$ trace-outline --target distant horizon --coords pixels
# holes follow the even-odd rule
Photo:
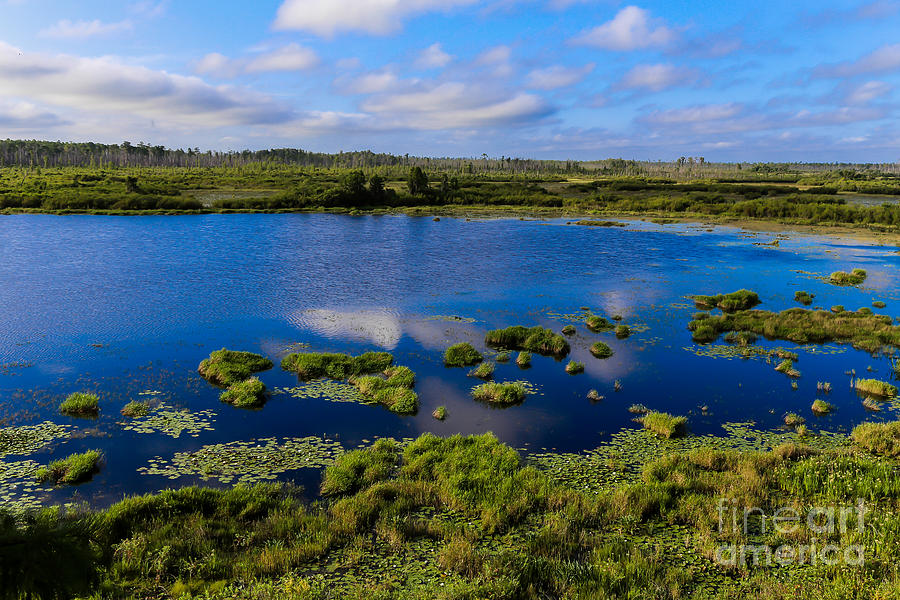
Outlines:
[[[263,0],[259,2],[130,0],[115,6],[100,0],[0,0],[0,137],[108,143],[141,139],[172,148],[200,147],[222,152],[276,148],[308,148],[325,154],[369,149],[377,153],[441,157],[513,156],[534,160],[599,160],[609,157],[651,162],[699,155],[714,163],[793,162],[797,163],[892,164],[900,161],[900,0],[849,0],[736,3],[593,0]]]

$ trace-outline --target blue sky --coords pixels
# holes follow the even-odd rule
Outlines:
[[[391,0],[124,1],[0,0],[0,137],[113,142],[128,141],[223,150],[290,146],[319,151],[359,150],[438,156],[506,156],[586,159],[615,157],[669,161],[681,155],[703,156],[710,161],[801,161],[894,162],[899,160],[900,0],[812,2],[618,2],[611,0]]]

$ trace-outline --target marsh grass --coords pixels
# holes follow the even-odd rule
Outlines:
[[[820,399],[816,399],[813,403],[811,407],[812,412],[817,415],[826,415],[834,410],[834,406],[829,403],[825,401]]]
[[[96,417],[99,413],[99,400],[97,396],[93,394],[77,392],[69,395],[58,407],[59,412],[65,415],[77,417]]]
[[[562,335],[570,336],[575,334],[577,330],[576,330],[575,326],[570,324],[563,327],[561,331]]]
[[[442,421],[446,419],[447,415],[447,411],[446,407],[442,406],[438,406],[432,413],[433,418],[437,419]]]
[[[516,359],[516,364],[521,368],[527,368],[531,366],[532,357],[532,353],[527,351],[521,351],[518,355]]]
[[[520,403],[525,399],[526,393],[526,388],[519,382],[501,383],[492,382],[478,385],[472,391],[473,397],[477,400],[494,404],[507,405]]]
[[[240,351],[234,351],[223,348],[211,353],[210,357],[202,361],[197,369],[200,375],[216,386],[227,387],[250,378],[253,374],[273,368],[272,361],[258,354]]]
[[[854,384],[855,389],[859,392],[866,394],[887,398],[892,398],[897,396],[898,391],[897,387],[889,383],[875,379],[857,379]]]
[[[641,422],[644,428],[663,438],[669,439],[675,437],[680,437],[686,434],[686,427],[687,421],[686,417],[674,416],[668,413],[655,412],[648,412],[641,418]]]
[[[121,415],[128,417],[142,417],[148,415],[150,408],[149,403],[140,401],[131,401],[121,409]]]
[[[893,457],[900,456],[900,420],[886,423],[864,423],[857,426],[851,431],[851,439],[859,446],[873,453]]]
[[[593,343],[590,348],[590,352],[595,358],[602,359],[610,358],[613,354],[612,349],[608,345],[603,342],[597,342]]]
[[[883,309],[888,305],[883,301],[877,300],[872,302],[872,306],[879,309]]]
[[[875,412],[879,412],[882,410],[881,403],[873,397],[867,395],[862,402],[863,407],[867,410]]]
[[[525,350],[539,354],[562,358],[570,352],[570,346],[563,336],[555,333],[551,330],[538,326],[528,328],[521,326],[512,326],[507,328],[489,331],[485,337],[485,343],[491,347],[515,350]]]
[[[393,364],[393,357],[390,353],[382,352],[367,352],[355,357],[346,354],[336,353],[321,353],[306,352],[290,354],[282,360],[281,369],[296,373],[300,379],[309,380],[324,377],[340,380],[355,376],[382,372]]]
[[[845,312],[845,307],[842,305],[835,305],[830,308],[831,312],[837,314]]]
[[[444,365],[448,367],[462,367],[475,365],[483,360],[483,355],[478,351],[469,342],[462,342],[451,346],[445,350],[443,357]]]
[[[266,386],[256,377],[250,378],[233,384],[225,391],[220,396],[220,400],[239,408],[249,408],[247,409],[259,408],[265,404],[266,400]]]
[[[570,361],[565,368],[566,373],[571,375],[580,374],[584,372],[585,368],[584,364],[576,361]]]
[[[592,402],[599,402],[605,398],[599,394],[598,390],[594,389],[590,389],[586,397]]]
[[[511,357],[511,353],[507,351],[501,351],[496,354],[495,359],[496,363],[505,363],[509,361]]]
[[[837,271],[830,274],[828,281],[833,284],[841,286],[849,286],[861,284],[867,279],[867,271],[857,268],[848,273],[843,271]]]
[[[616,326],[615,330],[615,334],[618,339],[623,339],[628,338],[631,334],[631,329],[625,324]]]
[[[799,378],[801,375],[800,371],[794,368],[794,364],[793,360],[789,359],[783,359],[775,368],[775,370],[784,374],[792,378]]]
[[[751,332],[735,332],[733,331],[728,333],[724,336],[724,340],[726,343],[733,344],[743,347],[751,346],[757,342],[757,335]]]
[[[407,415],[416,413],[419,405],[417,394],[412,390],[415,384],[415,373],[406,366],[395,366],[384,369],[383,376],[367,375],[350,378],[350,383],[355,386],[362,396],[371,401],[383,405],[394,413]]]
[[[413,390],[399,386],[389,386],[381,389],[374,393],[373,397],[374,401],[386,407],[393,412],[406,415],[413,414],[417,412],[419,404],[417,395]]]
[[[727,313],[745,310],[755,307],[761,302],[757,293],[744,289],[734,292],[726,294],[711,295],[698,295],[693,297],[695,304],[698,308],[705,308],[707,309],[718,308]]]
[[[805,424],[805,418],[793,412],[789,412],[783,417],[783,421],[786,426],[791,427],[796,427]]]
[[[590,331],[597,333],[613,330],[614,326],[610,321],[603,317],[595,315],[589,315],[585,320],[585,324]]]
[[[806,306],[811,305],[815,296],[805,291],[797,291],[794,296],[794,300]]]
[[[469,372],[469,376],[487,380],[491,379],[494,375],[495,365],[491,362],[483,362],[474,369]]]
[[[97,470],[102,454],[98,451],[93,450],[80,454],[73,454],[65,458],[51,462],[47,467],[38,470],[35,474],[36,479],[41,482],[48,481],[58,484],[76,484],[90,479]]]

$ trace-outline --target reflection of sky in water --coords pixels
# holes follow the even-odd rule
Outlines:
[[[812,355],[801,350],[799,390],[765,362],[694,355],[686,324],[695,310],[685,296],[747,288],[759,291],[765,309],[795,307],[794,293],[801,289],[817,295],[813,306],[857,308],[883,298],[893,316],[898,286],[896,249],[831,238],[740,231],[736,229],[634,222],[627,228],[579,227],[559,221],[481,220],[311,215],[232,215],[224,216],[118,218],[92,217],[12,216],[0,218],[0,363],[34,363],[34,367],[0,369],[0,416],[20,424],[49,418],[96,428],[95,437],[71,440],[53,451],[54,456],[96,446],[107,452],[107,465],[94,482],[78,489],[87,498],[158,489],[171,482],[135,474],[148,458],[239,439],[328,434],[350,447],[378,436],[412,437],[426,431],[444,434],[492,431],[513,445],[578,450],[595,446],[623,427],[634,427],[627,407],[634,403],[689,416],[692,431],[717,434],[723,421],[754,420],[764,427],[776,427],[787,410],[803,413],[814,427],[844,430],[868,417],[843,374],[849,369],[889,379],[889,360],[846,349],[840,354]],[[274,395],[261,412],[240,411],[218,402],[218,390],[198,379],[195,366],[214,349],[225,347],[261,351],[277,360],[298,343],[322,351],[388,350],[417,373],[421,410],[415,417],[399,417],[377,407]],[[540,390],[519,406],[499,409],[472,401],[468,391],[479,382],[462,369],[444,369],[440,354],[449,344],[467,340],[482,349],[486,329],[517,324],[560,328],[571,321],[578,326],[569,358],[585,363],[585,374],[571,376],[562,371],[566,362],[537,356],[527,371],[510,362],[496,365],[496,381],[528,380]],[[216,411],[215,431],[185,440],[120,431],[118,409],[147,388],[164,392],[169,403],[191,409]],[[82,389],[101,390],[102,417],[87,424],[55,415],[54,407],[66,393]],[[590,332],[572,318],[583,306],[608,317],[618,314],[636,330],[628,340]],[[837,412],[818,419],[809,413],[817,381],[832,381]],[[862,288],[837,288],[820,279],[831,271],[867,268],[870,277]],[[295,386],[297,379],[276,369],[260,375],[270,389]],[[606,341],[616,352],[609,360],[594,360],[588,348],[596,340]],[[314,489],[318,474],[298,472],[291,477]],[[449,419],[439,423],[429,415],[439,404],[448,407]],[[585,398],[595,388],[605,399],[593,404]],[[763,347],[793,346],[762,340]],[[887,409],[874,418],[894,418]]]

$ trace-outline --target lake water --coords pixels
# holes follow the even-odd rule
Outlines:
[[[755,421],[759,427],[776,429],[788,410],[805,415],[811,428],[845,432],[860,421],[894,419],[893,409],[868,414],[849,385],[848,369],[890,380],[891,360],[836,345],[798,349],[793,343],[760,341],[762,347],[786,347],[800,353],[798,389],[763,360],[713,357],[692,342],[686,326],[696,310],[686,296],[749,289],[759,292],[763,309],[780,310],[797,305],[793,293],[803,289],[817,295],[813,306],[859,308],[880,299],[888,303],[884,314],[898,314],[898,249],[824,237],[783,234],[754,234],[730,228],[632,222],[624,228],[568,226],[565,221],[440,219],[394,216],[277,215],[212,215],[171,217],[9,216],[0,218],[0,411],[5,426],[51,421],[75,426],[78,433],[29,458],[42,462],[93,447],[105,452],[104,468],[91,482],[53,493],[54,500],[74,498],[102,506],[126,494],[194,483],[196,478],[169,479],[137,472],[152,459],[213,444],[273,437],[327,436],[350,448],[382,436],[492,432],[515,448],[575,451],[596,447],[620,429],[637,427],[627,409],[632,403],[687,416],[692,433],[722,433],[722,422]],[[219,402],[219,391],[196,375],[197,364],[221,347],[262,353],[275,360],[276,368],[259,376],[271,391],[298,386],[296,377],[277,368],[278,360],[298,345],[317,351],[359,352],[385,349],[416,372],[420,409],[416,416],[398,416],[380,407],[274,393],[261,411],[244,411]],[[477,382],[465,370],[443,368],[441,354],[450,344],[467,340],[482,349],[486,330],[518,324],[560,328],[569,323],[577,324],[570,357],[586,364],[586,373],[572,377],[564,372],[565,362],[534,355],[532,369],[520,370],[513,361],[496,366],[496,381],[527,380],[536,390],[520,405],[499,409],[473,401],[468,393]],[[211,429],[177,438],[124,430],[119,411],[130,399],[152,398],[173,407],[208,412]],[[101,417],[88,421],[57,415],[56,407],[70,392],[95,391],[101,396]],[[620,315],[635,332],[628,340],[590,332],[575,318],[583,306],[604,317]],[[868,270],[869,278],[861,288],[838,288],[818,277],[857,266]],[[818,380],[832,382],[835,413],[817,419],[810,411]],[[320,474],[304,468],[283,476],[314,489]],[[600,339],[616,351],[610,360],[594,360],[587,348]],[[430,415],[439,404],[447,407],[449,417],[441,423]],[[597,403],[585,398],[592,388],[605,397]],[[779,238],[778,247],[761,245]]]

